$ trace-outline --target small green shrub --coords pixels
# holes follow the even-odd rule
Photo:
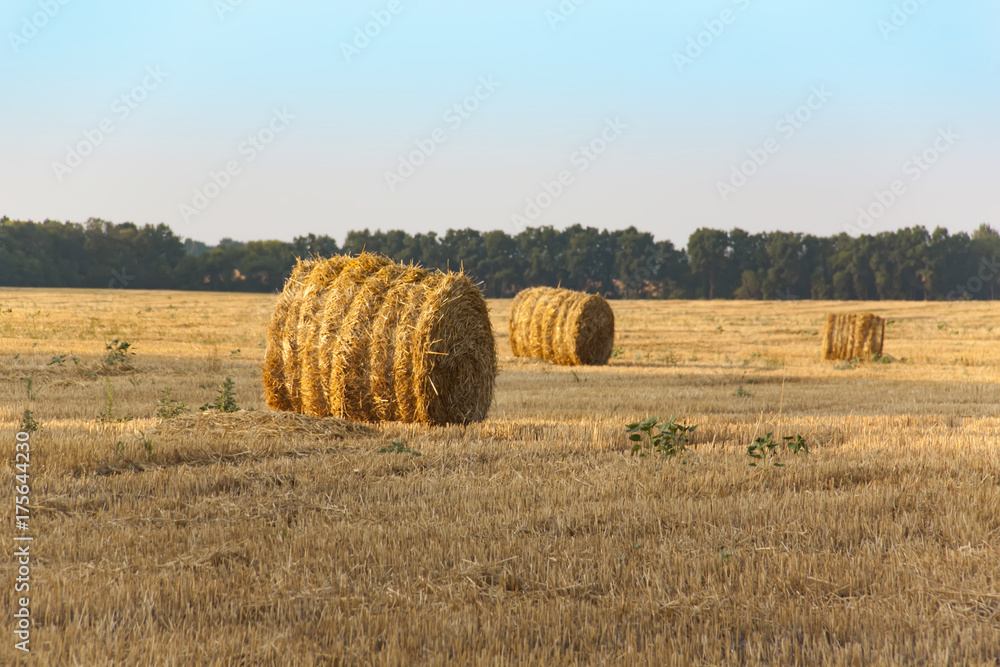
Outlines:
[[[801,453],[808,456],[809,452],[809,448],[807,443],[801,434],[797,434],[794,436],[787,436],[783,438],[786,447],[793,455],[797,455]]]
[[[158,402],[157,415],[162,419],[170,419],[189,411],[186,404],[173,399],[171,395],[171,387],[165,387],[162,391],[162,395]]]
[[[761,467],[766,468],[769,462],[776,467],[780,467],[785,464],[774,461],[775,455],[775,450],[778,445],[777,441],[774,440],[773,433],[769,432],[766,436],[756,438],[752,444],[747,449],[747,455],[755,460],[748,465],[756,467],[759,463]]]
[[[152,456],[152,451],[153,447],[152,442],[146,435],[144,431],[140,431],[139,444],[141,444],[148,454]]]
[[[115,412],[115,397],[110,378],[105,377],[106,391],[106,409],[104,413],[99,416],[99,421],[103,423],[118,423],[130,421],[134,418],[132,414],[128,413],[122,417],[116,418],[114,414]]]
[[[148,455],[152,455],[153,451],[153,444],[150,438],[146,435],[144,431],[140,431],[135,444],[141,445]],[[113,446],[113,453],[118,456],[125,457],[127,446],[124,440],[118,440]]]
[[[130,358],[135,356],[134,352],[130,351],[131,343],[126,340],[116,338],[106,345],[106,354],[102,364],[108,367],[120,367],[125,368],[130,367],[129,362]]]
[[[630,441],[635,442],[630,453],[645,457],[656,452],[664,457],[673,457],[686,452],[691,433],[696,429],[696,425],[687,426],[677,423],[677,414],[661,425],[659,417],[651,417],[641,422],[626,425]]]
[[[234,384],[231,378],[227,377],[222,384],[221,388],[217,397],[213,403],[207,403],[201,406],[200,411],[215,410],[226,413],[231,413],[238,412],[240,409],[236,401],[234,390]]]
[[[29,409],[25,409],[20,423],[18,427],[18,432],[34,433],[38,431],[41,427],[38,421],[34,417],[32,411]]]
[[[759,466],[765,468],[769,465],[776,467],[784,467],[784,463],[777,461],[779,443],[774,438],[773,432],[769,432],[766,436],[756,438],[752,444],[747,448],[747,456],[755,460],[748,464],[753,467]],[[795,455],[802,454],[808,456],[809,452],[808,444],[801,434],[786,436],[782,439],[784,444],[784,449]]]

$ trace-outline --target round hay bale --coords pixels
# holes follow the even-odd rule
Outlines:
[[[605,365],[612,354],[614,338],[614,313],[605,299],[600,296],[563,289],[539,287],[522,291],[515,297],[510,316],[510,341],[514,356],[540,358],[560,365]]]
[[[398,421],[434,424],[465,423],[484,420],[492,402],[497,369],[496,346],[487,306],[477,286],[463,273],[443,273],[395,263],[385,257],[364,253],[356,257],[337,256],[321,261],[300,262],[284,289],[271,319],[264,370],[264,390],[269,407],[321,417],[335,417],[365,422]]]

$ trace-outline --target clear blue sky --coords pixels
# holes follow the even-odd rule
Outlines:
[[[867,230],[873,232],[916,224],[969,231],[983,222],[999,224],[995,182],[1000,152],[1000,4],[993,0],[903,2],[856,0],[585,1],[569,15],[559,14],[560,2],[407,0],[364,2],[177,0],[167,3],[6,0],[0,9],[0,118],[0,214],[22,219],[166,222],[179,234],[201,240],[281,238],[314,232],[341,238],[351,228],[442,232],[451,227],[517,230],[518,214],[533,225],[635,226],[682,245],[697,226],[835,234],[846,229],[898,179],[901,194]],[[399,160],[416,150],[419,141],[431,155],[415,155],[413,174]],[[746,182],[731,172],[755,154],[764,165],[745,164]],[[355,36],[379,16],[386,26],[369,25],[370,44]],[[926,150],[934,164],[906,163]],[[936,139],[950,128],[952,140]]]

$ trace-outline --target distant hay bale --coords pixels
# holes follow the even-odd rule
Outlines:
[[[400,421],[435,424],[464,423],[484,420],[492,402],[497,369],[496,346],[487,306],[477,286],[463,273],[443,273],[395,263],[385,257],[364,253],[356,257],[336,256],[323,260],[300,261],[287,282],[270,320],[263,378],[268,407],[319,417],[330,416],[362,422]]]
[[[829,314],[826,321],[823,336],[823,357],[827,360],[873,359],[882,355],[885,329],[885,320],[872,314]]]
[[[614,314],[609,304],[601,296],[555,288],[539,287],[524,290],[517,295],[513,303],[510,318],[510,341],[514,356],[539,358],[561,365],[605,365],[612,354],[614,335]]]

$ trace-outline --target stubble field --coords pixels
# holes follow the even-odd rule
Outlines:
[[[158,292],[0,289],[0,440],[2,447],[4,618],[10,628],[16,601],[14,544],[15,434],[27,408],[42,427],[31,436],[31,659],[38,664],[762,664],[1000,664],[1000,328],[995,304],[901,303],[615,302],[618,354],[607,367],[570,369],[512,357],[507,338],[509,301],[490,301],[501,357],[496,400],[487,422],[466,427],[362,426],[277,416],[267,412],[259,379],[266,323],[276,296]],[[886,363],[842,364],[820,361],[820,331],[825,313],[867,310],[888,318]],[[632,457],[624,424],[654,415],[699,425],[684,460]],[[768,433],[806,438],[809,455],[777,454],[784,467],[750,467],[747,446]],[[225,377],[233,378],[238,405],[256,412],[198,417],[198,407],[215,399]],[[194,411],[162,422],[156,411],[166,389]],[[114,339],[130,342],[126,363],[102,364]],[[0,662],[20,658],[7,631]]]

